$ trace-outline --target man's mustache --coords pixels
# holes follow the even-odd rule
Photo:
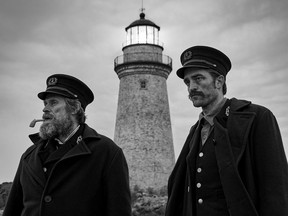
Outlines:
[[[53,115],[49,114],[43,114],[42,119],[46,120],[48,119],[52,119],[55,117]]]
[[[198,91],[193,91],[193,90],[189,92],[189,98],[192,98],[194,96],[204,96],[204,94],[202,92]]]

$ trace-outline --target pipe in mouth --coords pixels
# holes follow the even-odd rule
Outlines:
[[[39,122],[44,121],[44,119],[35,119],[33,120],[32,120],[29,126],[30,127],[34,127],[38,121]]]

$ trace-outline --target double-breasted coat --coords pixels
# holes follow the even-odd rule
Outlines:
[[[83,139],[58,161],[46,180],[45,176],[38,153],[45,143],[36,134],[29,137],[35,143],[22,156],[4,212],[4,216],[90,216],[131,216],[129,180],[127,164],[122,150],[110,139],[98,133],[87,125],[84,126]]]
[[[219,173],[227,204],[230,216],[281,216],[288,215],[288,169],[287,162],[279,129],[277,122],[271,111],[264,107],[253,104],[250,102],[233,98],[229,107],[226,107],[226,115],[217,115],[214,119],[214,138],[215,152]],[[187,189],[192,182],[186,172],[191,169],[195,173],[195,167],[187,168],[191,164],[187,163],[187,155],[192,153],[196,155],[196,147],[190,149],[189,144],[196,129],[197,123],[191,129],[191,130],[168,181],[168,199],[166,211],[166,216],[189,216],[193,215],[191,198],[193,195]]]

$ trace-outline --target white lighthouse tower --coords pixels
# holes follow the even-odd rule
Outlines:
[[[163,48],[163,44],[159,42],[159,35],[160,27],[151,21],[145,18],[143,11],[140,14],[140,19],[133,22],[126,28],[126,42],[122,49],[123,55],[116,57],[114,61],[114,69],[120,80],[118,103],[114,140],[123,150],[128,163],[130,176],[130,187],[132,188],[136,186],[144,189],[149,188],[160,189],[167,185],[168,178],[171,172],[175,162],[171,124],[168,98],[166,81],[172,69],[172,59],[168,56],[162,54]]]

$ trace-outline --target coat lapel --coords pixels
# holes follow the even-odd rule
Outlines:
[[[238,165],[239,162],[242,156],[246,146],[248,142],[248,135],[255,117],[255,113],[246,113],[240,112],[242,113],[236,112],[231,112],[230,116],[227,123],[227,128],[232,128],[232,130],[228,130],[229,139],[231,144],[234,159],[237,165]]]
[[[88,146],[86,145],[85,140],[92,139],[101,139],[101,138],[98,133],[87,125],[85,123],[85,129],[84,127],[83,135],[78,137],[77,140],[77,145],[68,152],[62,159],[62,160],[73,157],[87,155],[93,154],[92,153]]]
[[[90,149],[87,147],[86,143],[82,140],[75,146],[65,155],[64,156],[61,160],[61,161],[69,158],[74,157],[86,155],[90,155],[92,153]]]
[[[238,112],[243,107],[250,103],[248,102],[234,103],[232,98],[229,114],[228,114],[225,122],[223,117],[219,116],[214,120],[215,126],[214,130],[215,148],[215,152],[221,180],[224,192],[229,210],[232,216],[239,216],[237,215],[258,216],[257,212],[249,195],[245,188],[237,168],[239,162],[248,142],[248,135],[255,116],[255,114],[253,113]],[[246,215],[248,211],[250,215]]]
[[[248,135],[255,117],[255,113],[250,112],[246,112],[240,111],[252,102],[246,101],[239,101],[233,98],[221,111],[215,118],[214,123],[217,122],[217,125],[223,128],[226,130],[227,127],[227,131],[230,144],[234,158],[235,163],[238,165],[240,159],[245,149],[246,145],[248,141]],[[224,140],[223,134],[218,133]],[[215,139],[219,143],[219,138]],[[218,127],[216,126],[216,131]]]

